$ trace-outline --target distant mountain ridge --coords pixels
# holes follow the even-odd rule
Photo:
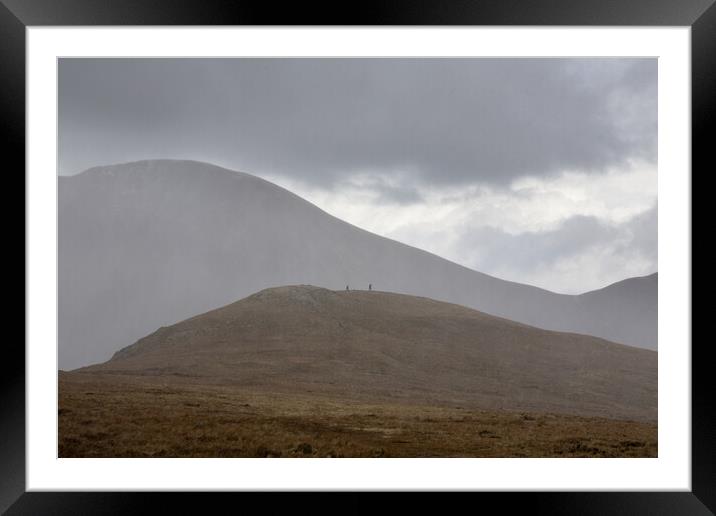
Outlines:
[[[348,398],[467,405],[479,408],[555,412],[623,419],[656,420],[657,353],[582,335],[546,331],[456,305],[419,297],[375,291],[333,291],[306,285],[266,289],[237,302],[160,329],[114,354],[110,361],[77,372],[137,376],[159,376],[171,381],[224,384],[257,387],[277,392],[316,392]]]
[[[380,290],[422,296],[463,305],[495,315],[543,328],[589,334],[630,345],[656,349],[657,303],[656,295],[657,275],[627,280],[601,290],[577,296],[563,295],[526,285],[502,280],[464,267],[424,251],[373,234],[339,220],[292,193],[261,178],[194,161],[152,160],[93,168],[75,176],[58,178],[59,367],[65,370],[108,359],[112,353],[158,328],[231,302],[265,288],[290,284],[310,284],[331,289],[372,285]],[[641,285],[634,291],[628,285]]]

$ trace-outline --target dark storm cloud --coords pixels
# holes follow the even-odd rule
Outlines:
[[[349,178],[361,170],[396,171],[432,184],[503,183],[522,175],[547,175],[567,168],[595,172],[637,157],[654,163],[656,156],[656,59],[358,59],[62,59],[59,68],[60,173],[72,174],[94,165],[157,157],[202,159],[257,174],[281,174],[326,187]],[[402,186],[383,185],[386,194],[395,198],[420,199],[414,184]]]
[[[634,218],[625,225],[625,228],[631,238],[621,242],[617,245],[617,251],[625,253],[631,250],[635,250],[654,263],[654,268],[656,269],[658,254],[658,206],[656,206]]]
[[[359,175],[350,178],[339,184],[338,188],[348,187],[354,190],[369,192],[373,193],[375,196],[374,202],[378,204],[389,203],[389,204],[408,205],[423,202],[426,200],[417,188],[401,180],[399,185],[390,183],[386,177],[377,175],[363,176]]]
[[[403,205],[413,204],[422,202],[424,198],[416,188],[408,187],[401,187],[389,185],[381,185],[376,190],[380,194],[377,200],[378,203],[387,202],[391,202]]]

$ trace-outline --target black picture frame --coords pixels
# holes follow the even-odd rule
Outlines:
[[[282,3],[235,0],[0,0],[0,124],[5,144],[5,180],[15,179],[16,189],[6,188],[6,198],[19,198],[24,185],[20,171],[25,169],[25,30],[27,26],[126,25],[422,25],[691,26],[692,45],[692,170],[716,170],[713,147],[708,137],[716,124],[716,10],[713,0],[477,0],[364,1],[350,5],[338,2],[330,4],[295,2]],[[710,394],[716,390],[707,351],[712,343],[692,341],[692,492],[479,493],[480,503],[497,503],[502,511],[514,509],[559,514],[713,514],[716,509],[716,457],[714,421]],[[9,514],[89,514],[142,513],[152,511],[152,504],[159,503],[165,513],[174,507],[184,513],[196,506],[206,511],[208,498],[225,500],[237,494],[97,493],[53,493],[25,492],[25,357],[23,325],[22,338],[7,339],[3,345],[3,367],[0,376],[0,511]],[[355,501],[340,503],[347,509],[362,513],[373,508],[372,495],[349,494]],[[331,503],[324,505],[331,512],[337,508]],[[317,504],[310,503],[311,510],[321,510]],[[10,261],[19,265],[20,260],[19,255]],[[241,496],[252,498],[257,495],[245,493]],[[26,257],[23,245],[23,268]]]

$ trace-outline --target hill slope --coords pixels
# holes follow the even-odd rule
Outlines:
[[[630,278],[610,285],[602,289],[575,296],[576,304],[580,313],[579,319],[575,319],[575,325],[581,332],[592,335],[598,335],[610,340],[636,345],[656,350],[658,337],[658,273],[642,277]],[[617,321],[617,327],[611,327]],[[629,324],[630,319],[635,324]]]
[[[323,392],[340,396],[413,402],[465,404],[481,408],[560,412],[629,419],[656,420],[657,353],[625,346],[588,336],[547,331],[491,316],[465,307],[424,298],[373,291],[335,291],[309,286],[292,286],[265,290],[229,305],[161,329],[116,353],[109,362],[78,370],[82,372],[159,376],[169,380],[267,387],[273,390]]]
[[[613,298],[622,294],[588,297],[562,295],[484,275],[418,249],[367,232],[331,216],[288,191],[256,177],[193,161],[157,160],[94,168],[72,177],[60,177],[58,188],[59,368],[69,369],[107,359],[113,352],[153,330],[216,307],[268,287],[290,284],[313,284],[332,289],[372,285],[382,290],[418,295],[456,303],[543,328],[592,334],[622,343],[655,349],[656,297],[650,294],[641,301],[650,309],[632,309],[632,302],[616,305]]]

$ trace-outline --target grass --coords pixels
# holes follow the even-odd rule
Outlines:
[[[305,393],[274,393],[229,386],[208,386],[96,375],[62,374],[59,388],[59,457],[498,457],[657,457],[657,428],[655,423],[635,422],[552,414],[482,411],[458,407],[442,407],[387,403],[372,404]]]

